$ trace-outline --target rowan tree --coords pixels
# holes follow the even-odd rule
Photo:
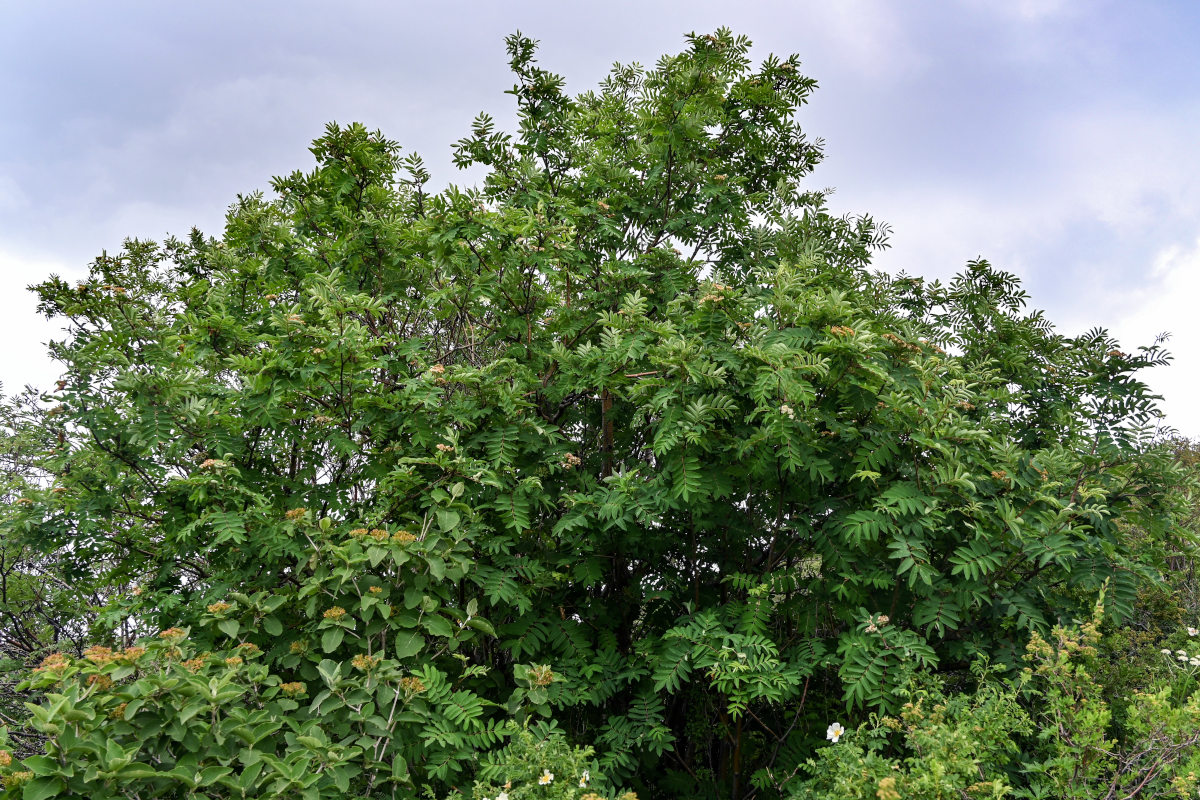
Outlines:
[[[648,68],[618,65],[596,90],[573,96],[534,60],[535,43],[519,34],[508,39],[519,128],[505,134],[484,114],[454,147],[457,164],[487,169],[479,188],[432,191],[421,160],[360,125],[331,125],[311,148],[317,164],[234,202],[222,236],[128,243],[119,254],[101,256],[78,286],[56,279],[37,287],[43,311],[67,322],[59,416],[68,442],[47,460],[54,485],[30,490],[8,529],[79,567],[104,562],[111,585],[135,585],[104,616],[161,628],[148,645],[113,639],[79,659],[52,657],[31,681],[49,694],[32,722],[54,741],[33,763],[25,796],[252,797],[409,796],[477,783],[476,796],[534,796],[631,787],[650,797],[771,797],[822,741],[831,715],[892,709],[915,668],[962,674],[973,659],[1015,669],[1031,632],[1087,615],[1107,582],[1110,614],[1122,615],[1172,543],[1178,474],[1167,454],[1149,447],[1156,400],[1136,373],[1165,359],[1157,345],[1123,353],[1103,330],[1066,338],[1031,311],[1016,279],[980,260],[948,284],[871,272],[870,253],[886,244],[886,229],[867,216],[838,217],[804,181],[822,157],[795,117],[815,86],[792,57],[750,64],[747,40],[724,31],[688,37],[687,49]],[[1121,535],[1126,522],[1148,532],[1135,552]],[[538,761],[542,739],[565,761]]]

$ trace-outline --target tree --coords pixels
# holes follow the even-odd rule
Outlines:
[[[30,492],[10,528],[79,567],[110,562],[109,582],[140,584],[111,609],[165,629],[148,644],[91,649],[83,660],[51,656],[31,681],[50,693],[32,723],[56,738],[22,783],[41,797],[64,791],[102,796],[405,796],[476,781],[477,796],[545,791],[530,773],[541,740],[566,754],[554,792],[624,786],[655,796],[773,796],[821,740],[831,714],[891,708],[915,667],[961,672],[973,658],[1015,667],[1030,632],[1087,612],[1107,581],[1112,613],[1123,614],[1172,541],[1178,474],[1168,455],[1148,447],[1155,400],[1135,372],[1165,359],[1157,345],[1123,354],[1103,330],[1068,339],[1031,312],[1015,278],[979,261],[948,285],[869,272],[869,257],[887,235],[870,217],[836,217],[800,182],[821,158],[793,118],[814,87],[793,57],[750,67],[747,40],[719,30],[648,70],[618,65],[598,90],[573,97],[534,61],[534,41],[508,38],[520,129],[509,136],[483,115],[455,149],[457,164],[487,167],[482,188],[429,192],[421,160],[364,127],[331,125],[312,148],[317,168],[274,180],[275,197],[239,196],[222,237],[129,243],[75,287],[55,278],[37,288],[44,312],[70,322],[70,338],[53,349],[66,368],[60,399],[70,444],[47,461],[55,485]],[[1122,518],[1152,533],[1135,553],[1121,537]],[[527,727],[537,741],[524,749],[510,724]]]

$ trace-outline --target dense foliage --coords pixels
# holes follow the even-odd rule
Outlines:
[[[99,583],[105,604],[87,650],[48,656],[27,684],[45,695],[30,723],[47,745],[4,779],[26,797],[406,797],[459,790],[478,797],[582,797],[634,789],[646,797],[782,797],[837,789],[874,746],[823,754],[830,766],[803,783],[834,716],[903,728],[912,747],[933,723],[970,737],[960,714],[992,719],[1007,733],[1031,735],[1031,719],[1011,712],[1020,690],[1058,701],[1052,626],[1088,618],[1102,590],[1111,622],[1126,620],[1179,542],[1183,472],[1170,451],[1147,446],[1156,408],[1136,371],[1164,360],[1156,345],[1126,354],[1102,330],[1064,338],[1026,304],[1016,279],[979,261],[948,284],[870,273],[867,263],[886,233],[868,217],[837,218],[800,182],[821,158],[793,118],[814,87],[793,57],[750,67],[745,40],[719,30],[648,70],[618,65],[598,90],[571,97],[559,77],[536,67],[532,40],[509,38],[520,129],[508,135],[483,115],[454,151],[459,165],[487,168],[482,188],[430,193],[421,160],[361,126],[332,126],[312,145],[317,167],[275,180],[275,197],[240,196],[219,239],[129,243],[76,286],[54,279],[37,288],[43,311],[68,322],[69,338],[53,348],[65,370],[46,429],[63,432],[5,516],[5,539],[51,554],[62,575]],[[913,693],[929,673],[976,692],[929,719],[912,710]],[[964,781],[987,752],[1017,763],[998,738],[946,751]],[[1045,669],[1005,689],[969,672],[1018,676],[1030,642]],[[141,625],[155,635],[136,644],[116,626]],[[1144,729],[1136,702],[1121,713],[1134,734]],[[930,792],[914,761],[912,791]]]

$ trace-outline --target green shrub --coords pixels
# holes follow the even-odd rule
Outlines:
[[[55,278],[37,288],[43,311],[72,322],[69,338],[53,347],[66,372],[55,400],[64,441],[44,461],[48,482],[31,486],[3,521],[5,536],[55,554],[69,574],[97,574],[116,598],[103,612],[109,624],[188,630],[125,664],[69,660],[36,673],[30,686],[47,692],[32,721],[53,734],[24,795],[253,796],[439,796],[472,784],[499,791],[487,765],[518,758],[513,732],[553,721],[564,738],[557,768],[574,780],[587,747],[612,788],[657,797],[749,797],[806,764],[830,720],[898,712],[917,668],[960,674],[977,658],[1015,670],[1030,634],[1089,611],[1093,593],[1108,581],[1111,617],[1129,616],[1139,587],[1155,580],[1186,508],[1172,454],[1150,447],[1156,400],[1136,373],[1165,359],[1156,345],[1125,354],[1103,330],[1065,339],[1031,311],[1016,279],[979,261],[947,285],[869,272],[869,258],[887,232],[868,217],[833,217],[822,193],[800,186],[822,155],[793,119],[814,88],[793,57],[750,65],[747,40],[719,30],[648,69],[618,66],[596,91],[573,97],[534,60],[534,41],[509,37],[519,128],[510,136],[483,115],[455,149],[458,164],[487,170],[481,188],[428,193],[422,162],[361,125],[332,126],[312,145],[317,167],[274,180],[275,197],[239,196],[221,237],[130,243],[118,254],[100,256],[77,286]],[[914,784],[940,792],[993,752],[985,740],[940,777],[912,771]]]

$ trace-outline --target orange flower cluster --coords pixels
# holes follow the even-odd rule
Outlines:
[[[831,326],[829,330],[831,334],[838,336],[851,336],[855,335],[855,330],[846,326]]]
[[[99,645],[95,645],[84,650],[83,655],[87,660],[95,664],[100,665],[110,663],[118,659],[119,655],[115,653],[111,648]]]
[[[340,619],[346,615],[346,610],[339,606],[334,606],[323,612],[323,618],[327,619],[336,620]]]
[[[371,656],[364,654],[359,654],[354,656],[351,663],[353,667],[365,672],[371,670],[378,665],[381,659],[375,656]]]
[[[95,686],[102,691],[110,689],[114,684],[111,678],[106,675],[100,674],[93,674],[88,676],[86,683],[90,686]]]
[[[383,529],[372,529],[368,534],[374,541],[381,542],[387,541],[389,539],[390,535],[388,531]]]
[[[289,682],[280,684],[280,689],[283,694],[291,697],[303,695],[307,693],[307,688],[305,684],[301,682]]]
[[[295,521],[301,519],[307,513],[307,509],[303,507],[288,510],[285,515],[285,518],[290,521]]]
[[[118,720],[123,719],[128,703],[121,703],[115,707],[109,712],[108,717],[109,719]]]
[[[214,603],[207,606],[207,611],[212,614],[217,615],[225,613],[233,607],[231,604],[221,601]]]
[[[231,668],[235,668],[243,664],[245,662],[241,657],[235,656],[224,658],[225,664]]]
[[[238,645],[235,649],[239,651],[247,657],[252,657],[261,654],[261,648],[256,644],[249,642],[245,642]]]
[[[159,633],[159,637],[165,640],[172,641],[178,641],[186,636],[186,631],[177,627],[171,627]]]
[[[708,302],[717,303],[725,299],[723,293],[728,291],[732,288],[726,285],[718,284],[713,284],[713,292],[701,297],[697,302],[701,304]]]
[[[208,661],[210,657],[210,653],[202,653],[194,658],[182,662],[182,666],[190,671],[190,672],[195,673],[202,669]]]
[[[903,350],[917,353],[921,352],[921,346],[913,344],[892,333],[886,333],[881,336],[897,347]]]
[[[399,531],[392,535],[391,540],[394,543],[404,545],[417,540],[417,536],[407,531]]]
[[[70,660],[64,653],[54,653],[45,657],[35,669],[35,672],[51,671],[66,667],[70,665]]]
[[[427,687],[419,677],[403,677],[399,682],[402,689],[408,694],[413,695],[422,693],[426,691]]]
[[[564,454],[561,464],[563,468],[569,470],[573,469],[581,465],[581,459],[576,454],[568,452]]]
[[[376,586],[371,586],[368,588],[368,592],[373,595],[381,594],[383,590],[382,587]]]
[[[533,665],[529,671],[529,677],[532,684],[539,686],[547,686],[554,682],[555,676],[549,665]]]
[[[455,448],[450,445],[440,443],[436,445],[436,449],[442,452],[453,452]]]

